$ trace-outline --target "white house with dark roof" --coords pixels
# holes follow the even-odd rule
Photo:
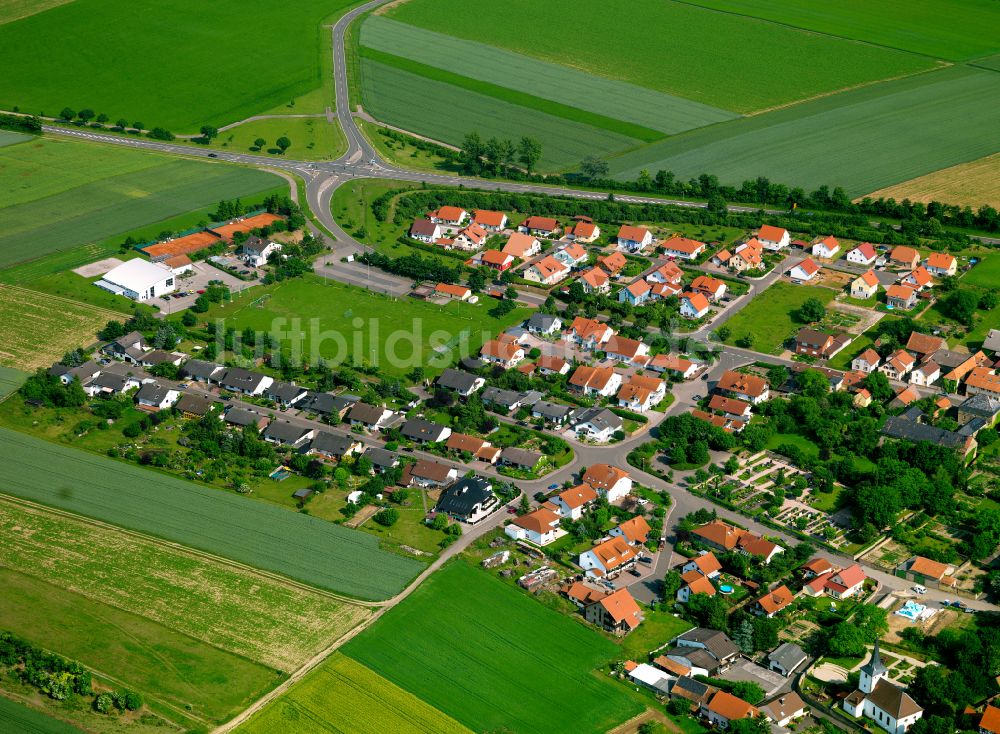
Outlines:
[[[876,640],[871,659],[860,669],[859,688],[843,699],[843,709],[855,717],[864,717],[870,719],[878,726],[891,734],[904,734],[910,726],[922,717],[923,709],[906,693],[905,689],[889,681],[888,671],[880,657],[878,640]]]

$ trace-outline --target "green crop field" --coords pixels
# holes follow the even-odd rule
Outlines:
[[[909,78],[859,89],[755,117],[741,119],[682,134],[611,160],[611,174],[624,179],[635,178],[641,170],[673,170],[680,179],[710,172],[726,183],[738,185],[744,180],[758,176],[809,189],[825,184],[842,186],[853,197],[945,167],[988,155],[998,148],[992,132],[1000,128],[1000,106],[982,103],[1000,95],[1000,74],[968,67],[954,67]]]
[[[934,66],[934,60],[912,54],[817,34],[742,16],[721,13],[670,0],[581,0],[571,3],[544,3],[533,0],[490,0],[470,4],[464,0],[411,0],[385,11],[394,20],[495,46],[612,79],[616,79],[738,113],[755,111],[877,80],[907,74]]]
[[[732,345],[749,333],[754,337],[753,349],[765,353],[781,353],[784,341],[793,336],[798,328],[804,325],[796,321],[793,315],[807,298],[817,298],[825,304],[836,296],[836,291],[830,288],[805,285],[797,285],[779,280],[724,324],[730,329],[730,336],[725,343]]]
[[[604,732],[640,712],[643,707],[604,677],[603,667],[616,656],[617,646],[596,632],[536,602],[483,571],[457,561],[430,577],[428,581],[371,627],[345,645],[341,651],[477,732],[505,728],[519,732]],[[560,701],[572,704],[552,705]]]
[[[726,111],[624,82],[592,75],[577,69],[515,53],[479,42],[466,40],[392,20],[381,15],[372,15],[361,26],[360,42],[362,46],[482,81],[568,106],[570,119],[582,110],[670,134],[732,118],[736,116]],[[468,63],[474,57],[476,64]]]
[[[410,299],[399,299],[316,276],[310,275],[264,288],[255,288],[234,302],[213,306],[206,316],[210,319],[224,319],[226,327],[232,326],[240,331],[248,327],[260,332],[268,332],[288,351],[300,351],[312,364],[320,357],[335,365],[351,355],[358,361],[377,364],[387,374],[402,376],[418,364],[433,374],[454,363],[459,356],[475,353],[484,342],[504,329],[525,319],[528,311],[518,308],[498,320],[487,313],[494,304],[490,298],[475,304],[452,301],[442,306]],[[442,351],[434,351],[434,345],[448,345]]]
[[[640,144],[640,140],[515,104],[416,74],[367,58],[361,58],[361,89],[365,109],[379,120],[452,145],[460,145],[466,133],[478,132],[483,139],[495,137],[517,140],[524,136],[531,136],[541,141],[543,152],[540,167],[546,171],[573,167],[589,155],[604,155],[629,149]]]
[[[208,488],[139,467],[59,445],[5,429],[0,429],[0,459],[5,469],[3,492],[159,537],[286,576],[322,588],[368,599],[384,599],[398,592],[423,566],[417,561],[380,550],[376,538],[305,515],[216,489]]]
[[[32,139],[32,136],[30,136],[14,132],[0,129],[0,148],[19,143],[25,142]]]
[[[11,368],[0,366],[0,399],[18,389],[27,377],[27,373]]]
[[[264,0],[225,0],[200,7],[195,13],[187,0],[164,0],[140,5],[123,0],[79,0],[0,26],[0,48],[4,49],[4,72],[0,80],[0,107],[10,109],[18,104],[23,111],[55,115],[67,105],[77,110],[88,107],[115,120],[120,117],[182,132],[196,132],[201,124],[221,125],[259,114],[323,86],[321,54],[325,52],[330,32],[321,26],[339,16],[352,0],[308,0],[282,5]],[[301,112],[319,112],[334,102],[328,98],[312,109],[295,109]]]
[[[143,152],[121,146],[107,146],[45,138],[0,149],[0,268],[73,248],[217,203],[220,199],[244,198],[278,190],[287,192],[287,184],[268,172],[221,164],[212,164]]]
[[[39,711],[0,695],[0,730],[7,732],[23,734],[80,734],[81,730],[60,720],[48,716]]]
[[[354,734],[381,734],[386,731],[395,734],[471,734],[470,730],[352,659],[337,653],[237,730],[243,734],[331,734],[335,732],[350,732]]]
[[[13,286],[0,285],[0,366],[13,367],[29,371],[39,367],[49,367],[71,349],[95,343],[97,332],[109,321],[120,316],[83,303],[58,299],[46,299],[36,292]]]
[[[371,615],[367,609],[272,577],[74,517],[24,505],[2,497],[0,501],[0,532],[7,540],[0,548],[0,564],[102,603],[137,614],[209,644],[279,670],[291,671]]]
[[[983,33],[983,28],[1000,28],[1000,5],[992,0],[950,0],[946,3],[936,0],[883,0],[875,4],[864,0],[841,0],[835,3],[817,3],[804,0],[688,0],[693,4],[728,12],[761,18],[826,34],[863,41],[939,58],[958,61],[997,52],[1000,48],[1000,40],[996,34]]]
[[[273,670],[167,628],[144,617],[120,610],[12,570],[0,567],[0,580],[5,592],[0,597],[0,627],[26,638],[40,646],[80,662],[132,689],[175,708],[183,719],[191,718],[199,722],[220,722],[230,717],[278,683],[282,677]]]

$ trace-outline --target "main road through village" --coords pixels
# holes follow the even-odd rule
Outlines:
[[[355,178],[379,178],[502,191],[543,193],[585,199],[606,199],[610,193],[410,171],[385,162],[359,129],[349,104],[345,57],[345,33],[350,23],[362,14],[390,0],[373,0],[346,13],[332,28],[336,115],[347,140],[347,151],[335,161],[313,162],[235,153],[133,137],[104,134],[90,129],[43,125],[46,133],[191,157],[210,158],[299,176],[304,181],[307,201],[303,202],[333,238],[334,257],[321,258],[316,267],[318,275],[384,292],[400,293],[408,284],[398,278],[342,259],[369,249],[349,235],[333,217],[330,205],[334,190]],[[628,468],[635,481],[650,488],[668,491],[673,502],[664,524],[668,542],[640,578],[629,577],[630,588],[638,599],[654,601],[658,582],[675,561],[669,529],[678,519],[700,508],[715,509],[721,517],[793,545],[797,540],[788,535],[724,509],[687,490],[680,472],[671,483],[626,463],[629,451],[651,438],[646,429],[613,446],[595,446],[572,440],[574,460],[540,480],[519,482],[520,487],[529,497],[553,484],[576,480],[583,468],[602,462]],[[753,361],[767,361],[782,364],[787,360],[727,346],[703,380],[678,384],[674,390],[675,400],[660,418],[689,411],[724,370]],[[507,515],[501,511],[467,532],[398,595],[381,606],[380,613],[394,606],[412,592],[426,577],[480,536],[500,526]],[[687,336],[708,344],[710,332],[769,287],[795,261],[787,260],[768,275],[751,283],[750,293],[734,302],[714,323]],[[345,640],[341,640],[317,655],[285,682],[216,732],[230,731],[305,675]],[[866,572],[878,581],[884,591],[907,589],[909,582],[867,565]],[[629,195],[615,195],[621,202],[656,203],[702,208],[704,203]],[[843,565],[851,559],[826,551],[818,554]],[[528,304],[539,305],[539,295],[524,290],[522,297]],[[932,589],[923,600],[941,601],[945,594]],[[969,605],[979,609],[996,609],[994,605],[979,600]],[[282,414],[282,419],[308,423],[307,418]],[[730,206],[730,211],[758,211],[749,207]],[[248,409],[269,412],[253,405],[245,405]],[[428,459],[440,460],[438,456],[424,455]]]

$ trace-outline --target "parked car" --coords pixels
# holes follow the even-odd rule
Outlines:
[[[628,570],[628,572],[633,576],[638,578],[642,576],[641,572],[634,568]]]
[[[920,585],[916,585],[912,587],[912,591],[918,594],[925,594],[927,591],[926,587]]]
[[[559,484],[555,483],[552,484],[548,486],[549,491],[550,490],[554,490],[559,488]]]

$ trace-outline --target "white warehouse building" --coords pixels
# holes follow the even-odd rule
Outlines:
[[[124,296],[137,301],[144,301],[174,291],[176,287],[174,271],[167,265],[160,263],[153,263],[136,257],[114,268],[94,284],[115,294]]]

